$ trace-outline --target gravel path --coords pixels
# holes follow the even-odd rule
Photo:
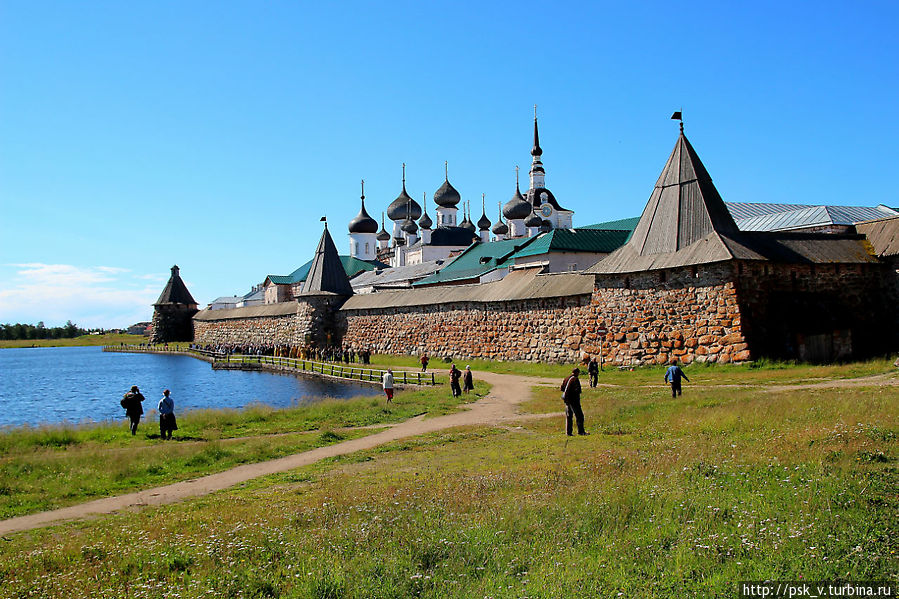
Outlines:
[[[368,436],[264,462],[244,465],[219,473],[124,495],[109,497],[81,504],[0,521],[0,535],[24,531],[62,522],[148,506],[168,504],[226,489],[258,477],[283,472],[314,463],[326,458],[344,455],[373,448],[389,442],[456,427],[474,425],[495,425],[528,417],[518,414],[517,405],[530,397],[530,387],[548,381],[541,379],[495,374],[483,372],[477,375],[492,386],[491,392],[476,402],[465,406],[466,410],[453,414],[427,419],[421,416],[410,419]]]

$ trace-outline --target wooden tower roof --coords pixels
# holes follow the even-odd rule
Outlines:
[[[329,233],[326,222],[325,227],[304,285],[302,293],[311,295],[332,294],[349,296],[353,294],[352,288],[339,256],[335,245]]]

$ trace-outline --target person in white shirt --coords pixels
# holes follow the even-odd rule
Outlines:
[[[387,404],[391,404],[394,393],[394,377],[392,371],[389,367],[386,372],[382,376],[382,384],[385,394],[387,398]]]

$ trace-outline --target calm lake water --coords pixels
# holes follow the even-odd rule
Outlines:
[[[125,418],[119,401],[132,385],[138,385],[145,398],[144,412],[155,408],[165,388],[170,389],[176,406],[176,414],[199,408],[242,408],[255,402],[281,408],[315,402],[323,398],[345,398],[381,394],[379,387],[247,371],[213,371],[210,364],[192,357],[148,354],[104,353],[100,347],[75,347],[71,348],[21,348],[0,350],[0,427],[69,422],[92,422]]]

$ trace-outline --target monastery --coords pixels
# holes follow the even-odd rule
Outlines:
[[[362,190],[360,212],[348,225],[350,255],[339,255],[326,223],[313,259],[289,275],[268,275],[263,286],[234,302],[198,310],[174,266],[169,284],[154,306],[153,341],[193,339],[202,344],[339,345],[391,354],[427,353],[433,356],[576,363],[586,355],[602,355],[606,362],[623,365],[705,362],[744,362],[763,357],[809,361],[830,361],[882,354],[899,349],[899,211],[893,209],[725,203],[680,124],[680,133],[640,217],[576,229],[573,211],[563,208],[546,185],[536,117],[528,188],[523,195],[519,186],[491,223],[482,200],[481,219],[473,223],[470,210],[447,177],[434,195],[436,221],[406,192],[404,171],[401,193],[386,209],[390,230],[369,215]]]

